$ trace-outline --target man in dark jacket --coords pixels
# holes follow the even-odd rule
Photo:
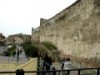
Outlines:
[[[52,65],[52,60],[49,54],[46,53],[44,59],[44,67],[46,67],[46,70],[50,70],[50,66]]]

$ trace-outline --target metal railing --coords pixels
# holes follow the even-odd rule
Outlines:
[[[38,70],[47,70],[45,68],[46,65],[51,67],[49,68],[52,69],[53,67],[43,60],[39,60],[41,61],[38,63]],[[45,63],[45,66],[44,65]]]
[[[49,65],[49,64],[44,61],[40,59],[37,61],[39,61],[38,64],[38,72],[37,70],[38,75],[41,74],[39,75],[43,74],[44,75],[46,73],[48,73],[50,75],[66,75],[65,73],[67,73],[67,75],[95,75],[100,75],[100,71],[99,70],[100,68],[76,68],[78,69],[75,68],[67,70],[56,70],[55,67],[53,67]],[[47,70],[42,68],[45,67],[43,65],[44,63],[48,65],[52,68],[51,69],[47,71]]]
[[[63,70],[57,70],[55,69],[49,70],[35,71],[24,71],[23,69],[19,69],[15,71],[4,71],[0,72],[1,75],[6,75],[4,74],[12,73],[10,74],[14,73],[14,75],[34,75],[32,74],[38,75],[100,75],[100,68],[79,68],[81,69],[77,69]],[[93,72],[91,71],[91,73],[86,73],[81,71],[88,71],[89,70],[96,70]],[[76,74],[74,73],[72,74],[72,72],[77,72]],[[68,74],[63,74],[63,73],[67,73]]]

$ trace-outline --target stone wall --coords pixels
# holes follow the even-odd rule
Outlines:
[[[91,58],[100,57],[100,50],[99,52],[100,46],[100,20],[100,1],[98,0],[79,0],[77,1],[69,7],[65,9],[53,17],[48,20],[43,21],[45,20],[42,19],[41,23],[40,21],[39,36],[39,40],[40,42],[45,41],[49,41],[56,45],[61,52],[66,55],[71,55],[77,57],[87,58]]]
[[[32,46],[33,45],[39,42],[39,35],[40,37],[39,32],[39,28],[33,29],[35,28],[32,28],[32,32],[31,41]]]

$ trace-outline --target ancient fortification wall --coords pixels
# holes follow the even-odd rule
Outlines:
[[[32,46],[33,45],[38,42],[39,42],[39,35],[40,37],[39,31],[39,27],[35,29],[33,28],[32,27],[32,32],[31,41]]]
[[[62,11],[53,17],[48,20],[42,19],[41,19],[39,31],[39,40],[40,42],[45,41],[49,41],[56,45],[61,52],[67,55],[70,55],[85,58],[91,58],[100,57],[100,50],[99,52],[100,46],[100,1],[98,0],[78,0],[78,1],[74,3],[74,4],[67,8]],[[34,36],[33,34],[32,36]]]

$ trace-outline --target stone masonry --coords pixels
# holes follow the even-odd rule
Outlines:
[[[43,19],[41,19],[40,24],[39,30],[38,31],[38,35],[36,39],[38,38],[38,41],[42,42],[45,41],[49,41],[56,45],[61,52],[66,55],[69,55],[82,58],[100,58],[100,0],[79,0],[77,1],[69,7],[65,9],[56,15],[51,18],[47,20]],[[35,34],[34,30],[32,34],[32,39],[36,40],[33,38],[36,37]],[[37,33],[36,34],[37,36]]]

